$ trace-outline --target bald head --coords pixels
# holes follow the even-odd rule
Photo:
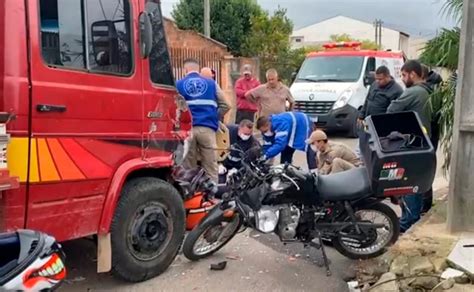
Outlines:
[[[212,79],[213,78],[213,74],[212,69],[208,67],[203,67],[205,68],[202,68],[200,73],[202,74],[200,75],[206,78]]]
[[[193,72],[199,72],[199,62],[195,59],[188,59],[184,61],[184,69],[186,73],[187,74]]]
[[[277,70],[275,69],[269,69],[268,71],[267,69],[266,76],[267,82],[270,87],[277,87],[278,83],[279,83],[278,74]]]

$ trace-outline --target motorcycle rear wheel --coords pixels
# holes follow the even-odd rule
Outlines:
[[[226,245],[239,231],[242,224],[242,217],[236,212],[232,218],[223,218],[223,220],[211,222],[212,221],[197,225],[187,236],[183,244],[183,253],[185,257],[192,261],[196,261],[212,255]],[[198,245],[202,240],[207,246]]]
[[[368,259],[376,257],[386,252],[387,247],[393,245],[398,239],[400,232],[399,220],[393,209],[387,205],[382,203],[378,203],[367,207],[362,207],[355,210],[355,216],[360,220],[365,222],[380,223],[382,222],[373,222],[374,219],[359,218],[365,213],[370,213],[380,215],[384,220],[385,228],[380,228],[376,230],[369,230],[369,233],[366,239],[369,242],[362,243],[358,242],[359,247],[354,247],[357,243],[352,239],[344,236],[343,232],[348,233],[355,234],[354,226],[348,227],[339,234],[337,237],[333,238],[333,244],[335,249],[344,256],[353,259]],[[379,233],[379,229],[383,229],[381,233]],[[348,217],[346,221],[350,221]]]

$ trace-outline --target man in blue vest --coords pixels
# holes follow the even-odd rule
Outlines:
[[[281,163],[292,163],[293,157],[295,150],[303,151],[307,153],[307,158],[308,168],[312,170],[317,168],[316,157],[316,153],[307,145],[306,141],[312,133],[313,128],[313,124],[306,114],[298,112],[284,112],[286,113],[275,114],[268,117],[260,117],[257,122],[257,129],[262,132],[264,143],[263,149],[265,158],[268,159],[272,159],[281,153]]]
[[[192,137],[189,144],[189,151],[182,165],[187,168],[193,168],[197,167],[197,162],[198,154],[200,154],[201,164],[211,178],[217,183],[218,181],[218,166],[216,154],[216,132],[219,126],[219,114],[224,114],[230,108],[223,97],[218,97],[216,83],[214,80],[201,76],[199,72],[199,64],[197,60],[193,59],[187,59],[184,63],[185,77],[177,82],[177,90],[185,99],[190,109],[193,120],[193,124]]]

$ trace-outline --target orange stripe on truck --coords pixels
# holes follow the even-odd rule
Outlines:
[[[71,159],[61,144],[58,139],[47,139],[48,144],[57,168],[63,180],[76,180],[85,179],[85,177],[76,165]]]

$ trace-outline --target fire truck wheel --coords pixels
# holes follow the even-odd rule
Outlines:
[[[138,282],[152,278],[164,272],[173,261],[178,252],[184,237],[185,229],[185,212],[182,200],[177,190],[171,184],[156,178],[145,177],[131,180],[124,187],[116,209],[111,228],[112,254],[112,268],[115,275],[127,281]]]

